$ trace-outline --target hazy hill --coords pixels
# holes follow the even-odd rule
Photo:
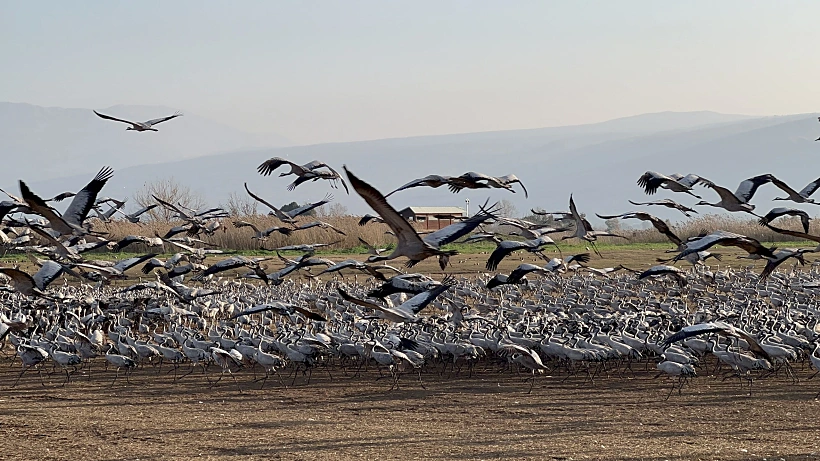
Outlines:
[[[644,171],[697,173],[734,190],[742,179],[770,171],[799,189],[820,175],[820,144],[813,141],[819,133],[815,114],[752,118],[708,113],[679,114],[650,114],[591,125],[506,132],[467,134],[251,150],[156,165],[144,165],[118,170],[106,195],[129,196],[152,178],[171,176],[201,192],[213,205],[226,201],[230,192],[243,192],[243,181],[276,204],[319,199],[331,189],[326,182],[307,183],[289,193],[285,188],[293,177],[262,177],[254,171],[259,162],[276,155],[302,163],[318,158],[340,169],[343,164],[385,193],[412,179],[433,173],[456,175],[471,170],[497,175],[516,173],[528,188],[531,197],[526,200],[521,192],[473,191],[452,194],[446,189],[419,188],[398,193],[389,200],[398,208],[410,205],[464,205],[464,198],[470,198],[472,210],[487,198],[511,200],[522,214],[531,207],[566,210],[569,194],[573,192],[581,212],[621,213],[635,208],[626,201],[669,196],[692,206],[697,200],[692,197],[664,192],[648,198],[634,183]],[[88,181],[98,166],[90,164],[86,175],[34,184],[45,195],[78,188]],[[354,193],[348,197],[341,191],[332,191],[338,200],[356,214],[368,211],[366,204]],[[771,207],[768,200],[777,194],[772,188],[763,188],[754,201],[763,213]],[[716,201],[716,193],[706,189],[698,189],[705,200]],[[653,210],[662,217],[681,218],[677,214]],[[661,131],[640,131],[645,126],[662,127]]]
[[[139,133],[126,130],[127,124],[99,119],[90,109],[41,107],[27,104],[0,102],[0,153],[3,159],[3,167],[0,171],[0,184],[10,184],[21,178],[37,179],[60,177],[91,171],[104,164],[117,168],[211,155],[237,149],[288,145],[287,140],[275,134],[267,135],[248,134],[190,113],[159,125],[158,132]],[[97,111],[121,118],[142,121],[173,114],[175,109],[158,106],[128,106],[118,105]]]

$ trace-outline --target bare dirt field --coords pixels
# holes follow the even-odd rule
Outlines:
[[[0,361],[0,437],[3,441],[1,459],[286,459],[628,459],[820,459],[820,401],[815,399],[820,382],[808,380],[809,370],[800,372],[801,382],[794,385],[784,378],[772,377],[754,382],[752,397],[734,378],[723,381],[704,366],[699,377],[665,402],[672,381],[636,366],[635,376],[601,376],[592,384],[574,376],[566,380],[560,372],[537,378],[532,394],[525,394],[529,386],[515,371],[498,372],[497,366],[478,366],[473,376],[443,374],[431,368],[422,375],[426,390],[410,375],[404,376],[399,389],[390,391],[388,380],[377,380],[378,374],[373,368],[354,379],[334,367],[332,375],[316,369],[309,384],[300,374],[294,385],[285,388],[274,378],[261,390],[248,369],[237,374],[242,394],[228,377],[211,389],[199,370],[174,384],[170,375],[156,374],[150,368],[134,371],[129,385],[122,378],[111,387],[114,372],[95,362],[90,377],[81,369],[65,387],[59,387],[64,375],[60,372],[45,377],[45,387],[35,373],[25,375],[16,388],[10,388],[21,369],[7,358]]]
[[[61,388],[64,375],[60,370],[43,380],[30,371],[12,388],[21,370],[19,359],[12,361],[13,350],[7,346],[0,358],[0,459],[101,460],[140,459],[281,459],[285,460],[344,459],[676,459],[820,459],[820,380],[807,380],[812,373],[808,365],[796,364],[801,382],[794,384],[783,376],[755,380],[752,395],[733,378],[712,375],[713,362],[705,363],[691,383],[665,400],[673,381],[665,377],[655,379],[654,358],[644,372],[644,364],[634,365],[634,374],[602,373],[592,384],[581,376],[567,378],[560,368],[537,378],[532,394],[526,393],[530,385],[514,370],[500,371],[496,363],[478,365],[471,378],[465,369],[458,374],[441,373],[441,365],[427,366],[423,374],[424,390],[412,374],[404,376],[397,391],[372,367],[355,378],[337,366],[331,367],[332,378],[322,369],[315,370],[309,383],[301,374],[286,389],[273,377],[261,391],[251,369],[236,373],[242,394],[228,377],[212,388],[199,369],[175,384],[164,368],[158,375],[151,367],[135,370],[128,385],[122,377],[112,386],[113,370],[103,370],[105,360],[94,361],[90,375],[82,368]],[[660,251],[604,251],[604,259],[592,258],[594,268],[634,263],[636,270],[648,267]],[[487,255],[454,256],[452,272],[466,275],[479,273]],[[506,272],[523,261],[516,257],[505,260],[499,271]],[[434,260],[417,267],[420,272],[436,274]],[[739,267],[734,251],[728,250],[723,260]],[[207,375],[214,380],[219,372],[212,366]],[[523,256],[528,263],[537,261],[530,255]]]

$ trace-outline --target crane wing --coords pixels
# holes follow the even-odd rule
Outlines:
[[[401,305],[397,307],[397,310],[402,310],[406,312],[412,312],[412,314],[416,315],[438,296],[449,289],[451,285],[441,285],[428,291],[416,295]]]
[[[741,235],[723,231],[718,231],[711,234],[686,242],[685,247],[686,249],[676,256],[675,260],[679,260],[689,254],[707,250],[709,248],[717,244],[726,244],[725,242],[738,239],[744,237]]]
[[[818,179],[810,183],[801,190],[799,194],[800,195],[806,198],[810,197],[817,189],[820,185],[820,177]]]
[[[268,304],[260,304],[241,311],[230,317],[231,320],[238,318],[238,317],[263,312],[271,310],[281,310],[280,306]]]
[[[322,163],[321,165],[328,169],[329,170],[335,175],[336,179],[339,179],[345,189],[347,194],[349,195],[349,190],[347,184],[338,172],[327,164]]]
[[[675,342],[694,336],[712,333],[724,332],[725,328],[719,326],[712,323],[705,323],[685,327],[662,342],[662,346],[667,346]]]
[[[513,270],[507,278],[506,283],[515,283],[521,280],[526,274],[537,271],[546,272],[544,268],[533,264],[523,263]]]
[[[777,218],[785,215],[798,216],[800,220],[805,233],[808,233],[810,221],[809,215],[805,211],[794,208],[777,207],[771,210],[757,222],[761,225],[764,226]]]
[[[473,231],[477,227],[489,219],[494,218],[493,212],[497,204],[496,202],[490,210],[485,210],[482,206],[482,211],[469,218],[466,220],[449,225],[424,237],[422,240],[435,248],[439,248],[444,245],[451,243]]]
[[[369,252],[375,252],[375,247],[374,247],[368,242],[361,237],[358,237],[358,240],[366,247]]]
[[[736,202],[740,200],[738,197],[729,190],[712,182],[707,180],[703,180],[703,184],[707,187],[713,189],[719,196],[723,201],[732,202]]]
[[[171,210],[179,214],[182,218],[186,219],[190,219],[191,215],[187,212],[183,210],[179,207],[171,203],[165,201],[159,198],[154,195],[152,196],[158,203]]]
[[[114,266],[114,268],[122,272],[126,271],[132,267],[145,261],[158,256],[158,254],[147,254],[139,256],[126,259],[118,262]]]
[[[341,288],[337,288],[337,290],[343,299],[354,304],[371,309],[383,311],[385,309],[383,306],[354,297],[349,294]],[[353,183],[353,181],[350,182]]]
[[[528,198],[528,192],[523,183],[519,178],[513,174],[508,175],[497,178],[501,183],[508,185],[514,183],[518,183],[522,188],[525,194],[525,198]]]
[[[286,164],[291,166],[291,173],[300,174],[304,173],[306,170],[300,166],[288,160],[278,157],[274,157],[259,165],[257,169],[260,174],[264,176],[268,176],[275,170],[279,167]]]
[[[781,180],[777,179],[776,177],[772,176],[771,181],[775,186],[782,190],[791,197],[794,196],[802,195],[802,192],[800,193],[797,192]]]
[[[449,178],[436,175],[429,175],[422,178],[415,179],[407,183],[385,195],[385,198],[397,192],[411,188],[416,187],[422,186],[426,182],[431,181],[435,181],[439,183],[438,185],[429,187],[438,187],[443,184],[447,182]]]
[[[795,237],[799,238],[820,243],[820,236],[816,236],[805,233],[778,228],[770,225],[766,223],[766,227],[778,233]]]
[[[691,187],[700,182],[701,178],[697,175],[693,174],[689,174],[679,178],[675,178],[677,182],[687,187]]]
[[[328,320],[319,314],[313,312],[307,309],[302,308],[294,305],[292,308],[295,311],[301,314],[310,320],[325,322]]]
[[[771,174],[765,174],[750,178],[741,182],[734,195],[744,203],[748,203],[751,199],[759,187],[762,185],[772,182],[774,178]]]
[[[77,226],[81,226],[95,202],[98,194],[113,175],[113,169],[106,166],[101,169],[91,182],[90,182],[80,191],[75,195],[70,204],[63,215],[63,219],[67,222]]]
[[[62,265],[54,261],[45,261],[42,266],[32,278],[38,288],[43,290],[63,272],[64,268]]]
[[[382,194],[372,186],[358,178],[344,166],[344,168],[350,182],[354,189],[367,203],[385,222],[392,230],[398,240],[398,247],[415,248],[430,247],[427,243],[423,241],[417,233],[407,221],[390,205]]]
[[[94,112],[98,117],[109,120],[116,121],[129,124],[136,126],[138,125],[137,123],[122,119],[117,118],[94,111]]]
[[[596,216],[600,218],[605,220],[610,219],[614,219],[631,217],[635,217],[636,213],[632,212],[629,212],[618,215],[601,215],[596,213]]]
[[[734,329],[735,334],[747,342],[749,346],[749,350],[756,356],[764,358],[770,362],[770,363],[774,363],[774,361],[770,355],[763,348],[756,339],[744,331],[739,329]]]
[[[244,186],[247,192],[250,196],[256,200],[269,208],[273,211],[275,216],[281,221],[287,223],[294,223],[293,219],[279,209],[255,194],[250,191],[246,182]]]
[[[491,254],[485,266],[486,269],[492,271],[496,270],[500,262],[509,254],[520,249],[529,248],[531,247],[524,242],[512,241],[502,241]]]
[[[62,243],[53,236],[45,229],[35,225],[32,225],[28,227],[55,247],[55,251],[60,255],[64,257],[68,257],[71,253]]]
[[[672,178],[653,171],[647,171],[638,179],[637,184],[642,187],[647,195],[655,194],[660,186],[667,181],[674,181]]]
[[[35,280],[28,274],[17,269],[9,268],[0,268],[0,273],[4,274],[10,278],[15,288],[19,291],[26,291],[37,287]]]
[[[671,230],[667,224],[662,220],[658,218],[647,213],[636,213],[635,218],[640,219],[646,221],[650,221],[657,231],[665,236],[674,244],[678,246],[682,244],[682,240],[675,234]]]
[[[153,126],[172,119],[184,115],[180,112],[178,112],[172,115],[160,118],[154,119],[144,122],[144,124],[149,126]]]
[[[331,194],[327,194],[323,200],[316,202],[307,204],[286,212],[285,213],[292,218],[294,218],[300,215],[308,212],[333,200],[333,196]]]
[[[236,220],[238,221],[233,221],[233,225],[237,228],[246,227],[250,227],[257,233],[261,232],[260,231],[254,224],[246,221]]]
[[[41,215],[49,221],[51,228],[63,235],[71,235],[76,228],[70,225],[51,208],[45,203],[43,199],[33,193],[21,179],[19,182],[22,198],[34,214],[35,213]]]
[[[571,194],[569,203],[570,207],[570,212],[575,222],[576,230],[583,230],[587,231],[591,230],[591,226],[589,224],[578,212],[572,194]]]

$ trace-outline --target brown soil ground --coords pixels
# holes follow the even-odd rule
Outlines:
[[[343,459],[674,459],[820,459],[820,380],[807,380],[812,371],[798,363],[799,384],[780,376],[754,381],[752,397],[737,379],[710,375],[714,365],[704,366],[691,383],[665,400],[673,381],[665,377],[654,379],[655,370],[643,371],[644,364],[634,366],[636,374],[602,373],[592,384],[579,375],[568,378],[559,370],[538,378],[531,395],[526,393],[530,385],[515,370],[499,371],[497,365],[478,365],[470,378],[465,368],[460,374],[440,373],[441,365],[428,367],[422,376],[426,391],[411,374],[402,377],[400,389],[391,391],[389,379],[379,380],[374,366],[353,379],[337,366],[331,368],[332,377],[317,368],[308,384],[300,373],[294,385],[285,388],[273,377],[261,391],[251,369],[238,372],[239,389],[228,376],[212,388],[199,369],[177,383],[163,370],[158,376],[150,367],[133,372],[128,385],[122,377],[112,386],[113,370],[103,370],[104,360],[96,360],[90,374],[80,369],[63,388],[64,374],[44,375],[45,387],[35,372],[29,372],[12,389],[21,369],[8,346],[0,357],[0,459],[101,460],[140,459],[282,459],[286,460]],[[613,266],[621,262],[646,269],[659,252],[604,252],[605,259],[593,258],[593,267]],[[487,255],[454,256],[452,272],[471,275],[481,270]],[[507,272],[521,262],[521,256],[506,259],[499,270]],[[417,270],[435,275],[435,261],[429,260]],[[727,249],[725,258],[738,266],[733,250]],[[207,375],[214,379],[219,375],[212,366]],[[529,254],[524,260],[536,262]]]
[[[581,376],[567,378],[560,372],[538,377],[532,394],[526,394],[529,386],[515,371],[499,371],[497,365],[479,365],[471,378],[465,370],[455,376],[430,367],[423,375],[424,390],[413,375],[404,375],[398,390],[389,390],[389,380],[377,380],[379,373],[372,367],[354,379],[335,366],[331,376],[317,368],[308,384],[300,372],[295,384],[285,388],[273,377],[261,391],[249,369],[237,373],[238,387],[227,377],[211,388],[199,370],[175,383],[164,371],[158,375],[150,367],[133,372],[129,385],[122,377],[112,386],[114,372],[95,362],[90,375],[81,369],[65,387],[59,387],[65,375],[58,371],[42,380],[33,372],[26,374],[15,389],[11,387],[21,368],[5,357],[0,362],[0,459],[244,459],[312,460],[317,459],[636,459],[820,459],[820,401],[815,399],[820,383],[806,380],[810,370],[798,371],[802,381],[796,384],[780,376],[754,381],[752,397],[735,377],[726,380],[710,375],[711,367],[704,366],[699,377],[664,401],[673,381],[637,366],[636,374],[602,373],[592,385]],[[207,374],[214,380],[219,373],[212,369]]]
[[[410,268],[405,268],[406,257],[384,262],[404,272],[419,272],[440,280],[446,273],[471,278],[483,272],[488,278],[497,273],[509,273],[522,263],[529,263],[544,266],[546,261],[534,254],[518,251],[502,260],[496,271],[486,271],[485,266],[490,252],[471,254],[460,254],[452,257],[445,272],[440,269],[437,258],[429,258]],[[615,267],[620,264],[637,271],[642,271],[659,264],[673,264],[657,262],[657,258],[672,258],[676,253],[666,253],[662,250],[640,248],[625,246],[602,250],[602,258],[591,253],[591,259],[587,266],[597,268]],[[757,273],[761,272],[766,263],[736,258],[748,253],[733,247],[721,247],[714,252],[722,254],[722,261],[711,259],[706,262],[712,271],[728,268],[738,269],[749,267]],[[125,280],[112,280],[112,284],[118,286],[127,286],[136,283],[138,279],[154,279],[154,274],[145,275],[140,272],[141,264],[128,271],[129,278]],[[37,272],[37,268],[27,259],[13,261],[0,259],[0,267],[11,267],[18,265],[21,270],[31,273]],[[337,262],[349,259],[365,260],[368,255],[348,254],[328,254],[319,256]],[[360,272],[348,269],[342,272],[345,282],[352,283],[356,274],[361,282],[370,277]],[[273,254],[270,260],[263,263],[268,273],[283,268],[284,264]],[[221,277],[232,278],[248,272],[247,268],[219,273]],[[205,264],[211,265],[232,255],[216,255],[207,257]],[[552,258],[560,256],[558,252],[548,248],[545,252],[546,257]],[[685,270],[692,268],[689,263],[682,261],[673,265]],[[321,275],[322,280],[338,277],[338,273]],[[580,247],[576,252],[564,251],[564,255],[588,252]],[[325,266],[312,267],[312,273],[318,274]],[[117,259],[117,254],[103,254],[106,259]],[[792,265],[785,263],[778,270],[788,270]],[[66,276],[69,283],[77,283],[76,279]],[[383,271],[389,277],[396,274],[389,271]],[[807,262],[814,261],[812,257],[806,256]],[[52,286],[62,283],[59,279]],[[189,279],[185,284],[194,285]],[[808,264],[803,270],[809,270]],[[528,278],[536,279],[537,275]]]

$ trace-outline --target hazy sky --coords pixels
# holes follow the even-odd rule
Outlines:
[[[820,58],[820,1],[564,1],[322,1],[308,2],[140,1],[32,2],[3,0],[0,18],[0,100],[50,106],[101,108],[117,104],[157,104],[195,113],[250,131],[279,133],[297,144],[577,124],[648,112],[701,110],[762,115],[819,111]]]

